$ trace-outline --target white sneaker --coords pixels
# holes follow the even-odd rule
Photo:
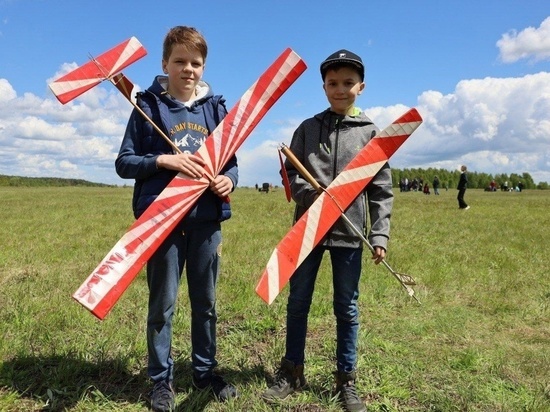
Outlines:
[[[463,210],[467,210],[470,209],[470,206],[468,206]]]

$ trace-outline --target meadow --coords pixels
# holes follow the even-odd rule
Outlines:
[[[440,197],[416,192],[401,193],[396,189],[388,263],[396,270],[413,276],[418,283],[415,289],[421,305],[412,299],[382,265],[375,266],[365,252],[360,299],[361,320],[357,387],[371,411],[550,411],[550,191],[527,190],[521,193],[466,191],[471,210],[457,210],[456,190],[442,191]],[[132,223],[131,188],[40,187],[30,188],[0,187],[0,411],[147,411],[149,384],[146,373],[145,317],[148,292],[143,272],[139,275],[104,321],[99,321],[70,297]],[[331,277],[328,259],[323,262],[311,310],[305,371],[309,386],[278,404],[268,405],[258,397],[270,381],[284,351],[286,288],[271,306],[266,305],[253,290],[276,244],[290,228],[294,205],[287,202],[281,189],[262,194],[251,188],[238,188],[231,196],[234,217],[223,224],[223,257],[218,299],[218,357],[221,372],[239,388],[240,397],[225,404],[215,403],[208,394],[191,390],[189,312],[185,282],[180,291],[173,346],[176,363],[176,383],[178,411],[341,411],[332,394],[336,326],[332,312]]]

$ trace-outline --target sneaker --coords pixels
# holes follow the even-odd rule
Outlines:
[[[261,394],[261,397],[265,400],[269,401],[286,399],[284,398],[306,385],[306,381],[303,372],[303,365],[296,365],[292,362],[282,357],[280,366],[277,370],[274,384]]]
[[[155,384],[151,392],[150,397],[151,409],[155,412],[169,412],[175,410],[175,394],[173,389],[170,383],[164,380],[156,383]]]
[[[198,379],[193,375],[193,383],[194,387],[200,390],[211,389],[216,399],[221,402],[224,402],[232,398],[239,397],[236,388],[232,385],[226,382],[221,376],[216,374],[212,374],[209,378]]]
[[[468,206],[464,209],[466,210],[470,209],[470,206]]]
[[[336,382],[335,397],[337,395],[346,412],[366,412],[367,410],[363,400],[358,396],[355,385],[355,372],[346,373],[342,372],[336,372]]]

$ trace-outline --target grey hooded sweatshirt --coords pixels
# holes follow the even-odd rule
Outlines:
[[[357,116],[339,115],[328,109],[301,123],[294,133],[290,146],[292,152],[322,187],[327,187],[336,177],[379,130],[363,112],[358,111]],[[352,221],[357,228],[367,233],[367,214],[370,220],[370,227],[367,238],[373,247],[379,246],[387,250],[390,228],[390,220],[393,203],[392,180],[389,164],[387,162],[345,212],[346,216]],[[287,159],[284,165],[288,174],[293,199],[296,203],[295,221],[299,219],[316,199],[317,192],[298,172]],[[349,247],[362,247],[362,242],[343,219],[339,219],[332,227],[323,242],[324,246]]]

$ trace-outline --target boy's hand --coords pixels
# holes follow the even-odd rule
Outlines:
[[[233,184],[232,180],[228,177],[224,175],[218,175],[212,180],[210,184],[210,188],[214,193],[220,197],[224,198],[230,194],[233,188]]]
[[[386,253],[385,249],[377,246],[377,247],[374,248],[374,254],[373,252],[372,259],[373,259],[375,264],[378,264],[382,262],[382,260],[384,260]]]
[[[203,166],[205,164],[200,157],[186,153],[180,153],[180,154],[158,155],[156,162],[157,168],[163,168],[183,173],[192,178],[199,178],[203,176],[204,172]]]

